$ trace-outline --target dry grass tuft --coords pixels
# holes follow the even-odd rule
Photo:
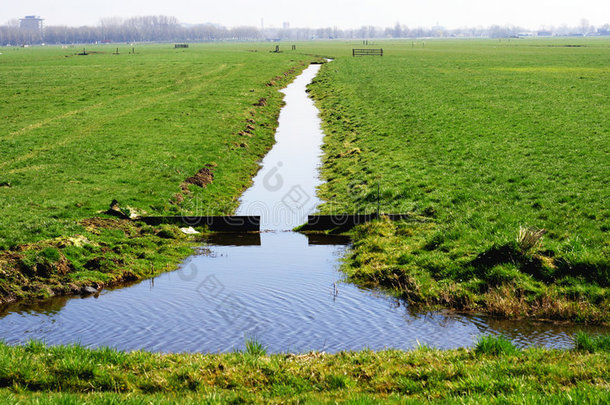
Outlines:
[[[517,238],[517,243],[521,251],[525,253],[539,246],[541,242],[542,237],[547,231],[544,229],[538,229],[526,227],[520,227],[519,232]]]

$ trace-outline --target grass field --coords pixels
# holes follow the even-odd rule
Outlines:
[[[76,48],[1,49],[0,64],[0,295],[3,301],[76,292],[83,286],[104,286],[151,276],[170,269],[191,252],[192,242],[173,227],[151,227],[101,214],[115,198],[124,212],[217,214],[233,212],[240,192],[248,185],[260,158],[271,145],[281,102],[280,88],[317,55],[334,57],[311,86],[327,130],[323,173],[327,183],[320,189],[324,212],[375,212],[379,183],[381,211],[411,213],[414,221],[372,223],[354,230],[354,249],[343,266],[352,281],[386,287],[417,305],[483,310],[506,316],[609,322],[609,193],[610,40],[567,39],[542,41],[429,41],[383,42],[384,58],[352,58],[350,52],[357,43],[321,42],[297,44],[298,52],[269,53],[269,44],[192,45],[188,50],[174,50],[171,45],[137,46],[135,55],[125,46],[114,56],[115,46],[92,47],[88,56],[78,56]],[[405,403],[427,401],[449,403],[608,403],[609,338],[581,335],[575,336],[575,350],[519,349],[501,338],[482,337],[474,348],[443,351],[425,347],[412,351],[282,354],[267,355],[263,346],[251,341],[246,352],[219,354],[160,354],[67,346],[48,347],[36,341],[21,347],[0,343],[0,401],[10,403],[193,403],[292,402]],[[203,188],[185,181],[199,172]]]
[[[610,203],[610,122],[610,41],[606,39],[566,39],[554,40],[383,42],[384,57],[350,57],[346,45],[334,62],[325,66],[310,89],[321,109],[327,135],[324,168],[325,183],[321,189],[324,213],[375,212],[379,183],[381,212],[413,213],[414,222],[401,224],[384,223],[363,227],[355,236],[355,247],[345,267],[353,281],[389,287],[416,304],[483,310],[503,315],[599,322],[610,320]]]
[[[92,47],[84,57],[77,48],[8,48],[1,56],[0,199],[3,205],[0,226],[0,265],[5,273],[0,282],[2,297],[47,296],[67,288],[66,282],[106,284],[169,270],[187,252],[186,243],[175,243],[175,228],[159,236],[159,230],[126,224],[81,222],[100,214],[115,198],[125,210],[151,214],[227,214],[236,207],[238,194],[247,186],[260,158],[271,145],[281,102],[279,91],[316,53],[337,59],[323,69],[311,89],[321,109],[327,133],[324,169],[323,212],[371,212],[376,209],[379,184],[381,211],[413,213],[413,223],[371,225],[356,233],[355,248],[345,268],[353,281],[389,287],[416,304],[483,310],[503,315],[600,322],[608,320],[610,193],[606,179],[610,177],[609,80],[610,44],[609,40],[568,39],[528,41],[422,41],[384,42],[385,57],[351,58],[352,43],[331,41],[298,44],[298,52],[269,53],[266,44],[195,45],[184,51],[163,44],[123,48],[114,56],[115,45]],[[202,168],[204,188],[184,183]]]
[[[11,185],[0,188],[4,202],[0,246],[6,249],[17,244],[64,235],[65,229],[78,220],[107,209],[112,199],[151,214],[179,210],[169,203],[173,196],[181,191],[180,184],[207,164],[215,164],[214,180],[196,199],[215,214],[231,212],[236,206],[236,197],[248,182],[258,159],[272,144],[276,115],[261,113],[265,110],[278,111],[281,99],[276,87],[265,84],[291,69],[299,69],[307,58],[293,54],[270,54],[266,52],[249,52],[246,45],[193,46],[187,50],[174,50],[170,44],[162,46],[141,46],[132,56],[125,47],[120,55],[113,55],[114,46],[88,49],[89,56],[73,56],[79,49],[17,49],[4,52],[0,61],[2,124],[0,135],[0,183]],[[241,137],[237,134],[246,127],[248,119],[254,119],[252,137]],[[269,98],[266,109],[252,106],[261,98]]]
[[[83,401],[111,403],[321,403],[377,403],[387,401],[398,403],[427,401],[449,403],[604,403],[610,399],[607,376],[610,372],[609,338],[580,335],[576,340],[585,344],[573,350],[518,349],[502,338],[481,337],[474,348],[442,351],[426,347],[411,351],[366,351],[331,354],[319,353],[265,355],[265,348],[251,341],[247,351],[215,355],[187,354],[162,355],[143,352],[125,353],[106,348],[92,350],[79,346],[61,346],[49,347],[37,342],[15,347],[0,344],[0,400],[13,403],[20,401],[24,403],[79,403]]]
[[[324,159],[323,212],[371,212],[376,209],[378,184],[382,212],[413,213],[414,222],[371,224],[355,232],[355,246],[345,268],[353,281],[389,287],[416,304],[483,310],[506,316],[568,319],[600,323],[609,319],[610,191],[606,179],[610,177],[609,81],[610,43],[607,39],[580,39],[555,40],[383,42],[385,57],[350,57],[354,43],[329,41],[298,44],[298,52],[269,53],[267,44],[210,44],[177,50],[168,45],[128,47],[102,46],[89,48],[86,57],[76,48],[11,48],[0,54],[1,117],[0,144],[0,268],[0,290],[3,299],[34,295],[47,296],[89,282],[101,285],[147,276],[169,269],[188,252],[187,243],[177,243],[177,229],[156,229],[109,221],[89,221],[117,200],[124,211],[153,214],[228,214],[235,209],[240,192],[247,186],[260,158],[271,145],[281,102],[278,90],[318,54],[337,59],[325,67],[310,89],[321,108],[327,134]],[[198,172],[204,188],[187,182]]]
[[[124,210],[152,215],[188,213],[202,215],[232,214],[241,192],[250,182],[258,161],[272,145],[283,96],[277,91],[302,70],[313,57],[295,53],[269,53],[270,45],[260,44],[193,45],[188,49],[173,49],[173,44],[165,44],[130,47],[122,46],[115,55],[115,46],[87,47],[87,55],[77,55],[83,48],[5,48],[0,56],[0,199],[2,206],[0,220],[0,301],[31,295],[44,296],[78,287],[68,283],[93,282],[99,285],[151,275],[170,268],[189,252],[184,245],[166,241],[177,235],[174,229],[158,236],[159,230],[106,222],[81,221],[98,216],[116,199]],[[202,187],[184,182],[202,169]]]

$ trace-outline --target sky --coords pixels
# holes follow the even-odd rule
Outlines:
[[[281,27],[285,21],[292,27],[323,27],[356,28],[365,25],[385,27],[394,25],[398,22],[409,27],[429,27],[437,24],[449,28],[488,26],[493,24],[504,25],[515,25],[533,29],[565,24],[576,26],[584,19],[597,26],[610,22],[610,0],[401,0],[307,0],[303,1],[281,0],[260,0],[256,1],[238,0],[68,0],[0,0],[0,24],[29,15],[36,15],[45,19],[45,25],[97,25],[102,17],[128,17],[148,15],[164,15],[177,17],[180,22],[192,24],[210,22],[228,26],[250,25],[260,27],[263,20],[265,27]]]

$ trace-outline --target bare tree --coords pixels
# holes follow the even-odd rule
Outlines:
[[[593,30],[588,20],[583,18],[583,19],[580,20],[580,33],[583,33],[581,34],[586,35],[593,31]]]

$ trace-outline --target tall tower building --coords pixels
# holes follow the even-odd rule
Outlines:
[[[35,16],[27,16],[24,18],[20,19],[20,28],[24,30],[39,32],[42,32],[43,28],[43,21],[44,20],[39,17]]]

